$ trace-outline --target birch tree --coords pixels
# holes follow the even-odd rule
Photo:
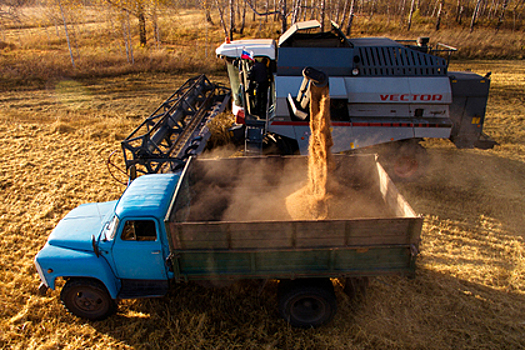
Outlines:
[[[353,23],[355,7],[355,1],[357,0],[351,0],[350,8],[349,13],[348,22],[346,30],[346,36],[350,36]]]
[[[149,4],[146,3],[147,0],[105,0],[108,4],[137,18],[138,20],[140,46],[144,46],[147,44],[146,21],[146,8]]]
[[[249,6],[253,13],[255,20],[255,16],[264,17],[273,16],[277,16],[281,22],[281,30],[287,27],[286,23],[288,14],[286,12],[286,1],[280,0],[277,8],[276,2],[274,5],[274,10],[272,11],[265,10],[265,12],[259,12],[256,8],[254,4],[251,0],[244,0],[247,5]]]
[[[411,5],[410,9],[408,22],[407,25],[407,30],[410,31],[412,23],[412,21],[414,10],[415,4],[415,0],[411,0]]]
[[[233,34],[235,31],[235,5],[234,0],[229,0],[229,36],[230,40],[233,40]]]
[[[470,31],[471,33],[474,29],[474,28],[478,14],[480,8],[481,2],[483,0],[477,0],[476,3],[476,5],[472,15],[470,27]]]
[[[444,0],[440,0],[439,3],[439,8],[437,14],[436,21],[435,30],[438,31],[440,30],[441,22],[441,18],[444,5]]]
[[[285,0],[279,0],[280,6],[280,11],[281,29],[281,33],[282,33],[286,32],[287,28],[287,1]]]
[[[223,4],[220,3],[219,0],[215,0],[219,13],[221,25],[223,29],[225,37],[230,39],[229,35],[226,25],[224,17]]]
[[[67,24],[67,22],[64,8],[60,0],[56,0],[57,2],[58,8],[59,6],[61,16],[63,21],[64,29],[68,46],[70,57],[70,58],[73,68],[76,68],[75,63],[74,57],[73,55],[71,42]]]
[[[504,21],[505,15],[506,10],[508,5],[509,0],[504,0],[502,7],[502,9],[500,15],[498,19],[498,22],[496,26],[496,30],[499,30]]]

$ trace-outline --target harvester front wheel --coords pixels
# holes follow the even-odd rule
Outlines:
[[[79,317],[91,320],[103,320],[115,313],[117,308],[116,302],[111,298],[104,285],[98,281],[87,279],[71,279],[66,283],[61,292],[60,297],[62,302],[68,311]]]
[[[381,154],[380,160],[394,180],[401,181],[410,181],[416,179],[424,174],[427,160],[426,150],[418,142],[418,140],[410,140],[404,142],[392,143],[390,147],[385,147]]]
[[[406,155],[400,155],[395,159],[393,168],[396,178],[401,179],[408,179],[412,178],[417,174],[420,169],[420,163],[416,157],[410,153]]]

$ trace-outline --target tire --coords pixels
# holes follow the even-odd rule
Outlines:
[[[401,142],[387,149],[381,153],[382,162],[393,180],[405,182],[415,180],[424,175],[426,166],[427,158],[426,151],[416,140]]]
[[[117,303],[111,298],[104,285],[98,281],[87,279],[72,279],[67,282],[60,293],[60,298],[66,309],[75,316],[95,321],[105,319],[115,313],[117,308]]]
[[[337,308],[337,303],[332,283],[328,280],[304,280],[306,281],[299,280],[295,281],[289,281],[281,282],[279,286],[279,313],[291,326],[301,328],[313,328],[321,326],[328,323],[335,315]]]

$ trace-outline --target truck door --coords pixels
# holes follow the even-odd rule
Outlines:
[[[121,223],[113,249],[113,256],[117,277],[122,279],[137,280],[167,280],[165,260],[163,253],[162,244],[159,237],[157,224],[156,220],[150,219],[128,219]]]

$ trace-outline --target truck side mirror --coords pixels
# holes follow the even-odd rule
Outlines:
[[[92,235],[91,238],[93,250],[95,254],[98,257],[96,258],[100,257],[100,252],[98,248],[96,242],[97,244],[96,239],[94,235]]]

